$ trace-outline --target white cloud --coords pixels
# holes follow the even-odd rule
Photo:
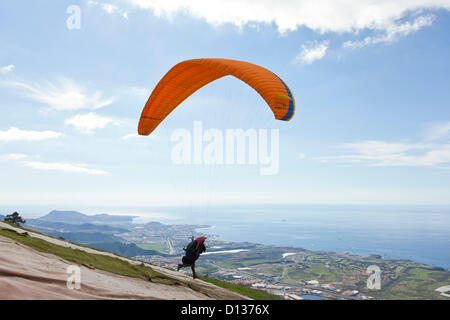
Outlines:
[[[318,60],[322,59],[325,55],[328,48],[329,42],[330,41],[323,41],[321,42],[313,41],[311,42],[307,44],[309,45],[302,45],[301,47],[301,51],[295,58],[294,63],[310,64],[317,60]]]
[[[128,19],[128,12],[119,7],[111,3],[101,3],[97,1],[89,0],[88,3],[88,5],[93,6],[98,6],[104,11],[111,15],[116,13],[120,14],[123,18]]]
[[[91,112],[83,115],[79,114],[65,120],[66,125],[73,125],[76,129],[82,133],[87,134],[91,133],[97,129],[105,128],[109,124],[118,125],[118,122],[113,119],[109,117],[101,116]]]
[[[377,44],[382,43],[392,43],[398,40],[403,37],[405,37],[412,33],[416,32],[422,28],[426,26],[431,26],[434,19],[434,15],[428,15],[422,16],[416,18],[412,23],[408,21],[404,23],[400,24],[393,24],[386,27],[382,34],[374,36],[369,36],[359,41],[348,41],[344,42],[342,46],[345,48],[360,48],[365,46]]]
[[[446,123],[441,123],[432,125],[427,131],[425,135],[426,140],[430,141],[446,139],[446,138],[450,138],[450,122],[444,122]]]
[[[131,133],[129,134],[128,134],[122,137],[121,140],[127,140],[131,138],[136,138],[140,136],[136,133]]]
[[[317,159],[323,162],[338,162],[371,166],[423,166],[427,167],[450,166],[450,144],[405,143],[394,143],[383,141],[359,141],[361,142],[341,144],[337,147],[351,152],[348,154],[335,156],[319,157]]]
[[[379,154],[383,155],[390,154],[402,153],[410,150],[417,149],[423,149],[426,145],[420,144],[391,143],[382,141],[369,141],[371,140],[354,143],[349,143],[341,144],[339,147],[343,149],[354,150],[358,150],[361,154],[368,155],[375,155]]]
[[[23,91],[24,95],[29,98],[45,105],[50,109],[57,110],[69,110],[92,109],[98,109],[113,103],[114,99],[112,98],[103,99],[101,93],[97,92],[89,94],[85,92],[86,90],[72,80],[65,78],[59,78],[55,83],[48,82],[44,84],[35,84],[17,81],[5,81],[0,83],[0,85],[14,87]]]
[[[14,160],[18,161],[23,165],[37,170],[56,171],[60,171],[74,173],[83,173],[91,175],[104,175],[109,173],[103,170],[88,168],[84,165],[67,163],[59,162],[43,162],[39,161],[23,160],[31,157],[26,154],[18,153],[11,153],[9,154],[0,154],[0,159]],[[39,158],[39,156],[35,156],[31,158],[35,158]]]
[[[14,127],[10,127],[7,131],[0,131],[0,141],[8,142],[15,141],[38,141],[58,138],[62,136],[62,133],[48,130],[42,131],[26,130],[22,130],[18,128]]]
[[[93,175],[104,175],[109,173],[103,170],[86,168],[85,166],[72,164],[68,163],[50,162],[26,161],[24,161],[23,164],[28,167],[39,170],[60,171],[74,173],[83,173]]]
[[[28,157],[26,154],[14,153],[9,153],[11,154],[6,154],[0,155],[0,158],[4,159],[19,160],[24,159]]]
[[[102,9],[110,14],[111,14],[117,10],[118,9],[117,6],[111,4],[109,3],[105,3],[107,4],[102,4]]]
[[[245,25],[272,24],[276,25],[280,33],[296,30],[300,27],[305,27],[321,33],[328,32],[356,32],[364,29],[379,30],[387,30],[407,15],[419,13],[426,10],[450,9],[450,0],[357,0],[343,0],[339,1],[331,0],[260,0],[256,1],[250,0],[164,0],[123,0],[142,9],[149,9],[157,16],[169,18],[178,13],[188,14],[204,20],[213,25],[218,25],[228,23],[241,27]]]
[[[15,66],[11,64],[12,65],[5,66],[0,68],[0,73],[8,73],[13,71],[15,67]]]

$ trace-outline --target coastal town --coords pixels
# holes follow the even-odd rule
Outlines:
[[[204,277],[209,277],[265,291],[283,298],[292,300],[313,299],[367,300],[383,298],[387,296],[394,298],[403,287],[416,282],[417,273],[430,277],[430,281],[424,282],[415,294],[419,295],[432,295],[438,298],[446,298],[445,293],[441,287],[448,282],[450,278],[450,272],[440,268],[420,264],[405,260],[384,260],[379,256],[359,256],[348,253],[322,252],[316,252],[295,248],[274,247],[247,243],[235,243],[212,240],[208,249],[200,258],[196,264],[197,271]],[[137,256],[134,258],[170,269],[175,269],[183,253],[180,249],[178,255],[172,256],[155,255],[143,256]],[[375,274],[368,268],[372,266],[379,267],[380,287],[370,285],[370,277]],[[181,272],[190,273],[187,269]],[[440,287],[437,283],[443,283]]]
[[[373,299],[373,297],[362,294],[357,290],[347,290],[339,288],[336,284],[330,283],[321,283],[315,279],[305,281],[289,282],[283,281],[283,275],[273,275],[255,271],[261,266],[249,267],[241,267],[233,269],[221,267],[221,263],[217,263],[212,257],[216,252],[212,252],[212,255],[206,255],[203,260],[198,265],[198,270],[205,270],[205,265],[212,265],[218,268],[213,274],[205,274],[204,277],[210,277],[253,288],[265,291],[269,293],[286,299],[295,300],[312,299],[316,300],[325,299]],[[143,261],[170,269],[173,269],[179,261],[179,257],[164,257],[156,255],[150,256],[136,256],[135,259]],[[222,258],[226,255],[231,254],[235,254],[243,251],[233,250],[227,250],[230,252],[222,251],[217,253],[217,255],[222,254]],[[189,271],[182,271],[187,273]]]
[[[215,279],[267,292],[280,298],[293,300],[310,299],[366,300],[375,299],[450,299],[450,271],[443,268],[419,263],[408,260],[389,260],[377,255],[362,256],[346,252],[332,252],[314,251],[293,247],[272,246],[245,242],[231,242],[221,240],[208,225],[166,224],[155,222],[136,224],[131,222],[131,217],[122,217],[103,215],[91,217],[74,212],[59,212],[55,211],[39,219],[28,219],[27,224],[30,228],[61,238],[80,243],[176,271],[184,253],[183,249],[193,237],[207,236],[207,249],[196,262],[197,275],[201,278]],[[179,271],[189,274],[191,268],[186,268]],[[72,221],[71,225],[61,221]],[[106,225],[99,225],[99,220]],[[72,222],[85,223],[80,225]]]

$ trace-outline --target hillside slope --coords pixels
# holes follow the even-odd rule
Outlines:
[[[151,265],[145,264],[146,269],[162,275],[169,284],[159,281],[148,281],[143,279],[126,276],[99,269],[89,264],[78,264],[55,255],[25,245],[26,241],[16,241],[15,237],[22,237],[29,241],[39,242],[41,246],[47,244],[57,248],[79,254],[81,252],[94,258],[98,255],[121,263],[135,269],[143,268],[141,262],[118,256],[111,253],[81,246],[62,240],[36,233],[14,227],[0,221],[0,230],[11,233],[11,236],[0,235],[0,299],[218,299],[231,300],[248,298],[238,294],[197,279],[195,280],[184,274]],[[80,267],[81,273],[81,288],[77,290],[67,289],[67,268],[71,265],[76,265]]]

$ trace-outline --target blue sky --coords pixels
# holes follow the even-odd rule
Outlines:
[[[142,0],[92,1],[1,1],[0,8],[0,202],[3,206],[23,205],[74,208],[168,205],[210,205],[227,203],[414,204],[450,205],[450,40],[450,1],[343,1],[339,6],[333,1],[210,1],[146,1]],[[199,90],[178,108],[148,137],[135,137],[140,113],[152,90],[162,76],[176,63],[191,58],[226,58],[244,60],[263,66],[277,74],[288,84],[296,99],[297,112],[290,122],[276,121],[260,96],[245,84],[231,77],[221,79]],[[258,166],[219,166],[174,165],[171,161],[171,133],[178,128],[191,129],[195,120],[202,120],[204,128],[255,128],[280,129],[280,167],[277,175],[260,176]],[[81,12],[80,29],[67,29],[67,7],[77,5]]]

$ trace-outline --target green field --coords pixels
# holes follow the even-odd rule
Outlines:
[[[287,278],[291,280],[298,281],[307,281],[315,279],[321,282],[328,282],[341,281],[343,274],[338,272],[335,270],[327,268],[321,264],[315,263],[302,268],[290,268],[287,273]]]
[[[209,282],[215,285],[240,294],[256,300],[283,300],[281,297],[275,296],[259,290],[254,289],[233,284],[215,279],[205,278],[200,279],[206,282]]]
[[[163,252],[168,249],[166,245],[162,244],[153,244],[143,243],[141,244],[135,244],[140,248],[146,250],[152,250],[156,251]]]
[[[372,296],[384,299],[431,299],[448,300],[448,298],[440,295],[435,289],[441,286],[448,285],[450,282],[450,278],[447,271],[437,270],[432,267],[420,267],[416,266],[402,271],[402,277],[392,281],[381,287],[381,290],[377,291],[371,291],[370,293]],[[369,293],[369,290],[362,283],[360,291]]]

